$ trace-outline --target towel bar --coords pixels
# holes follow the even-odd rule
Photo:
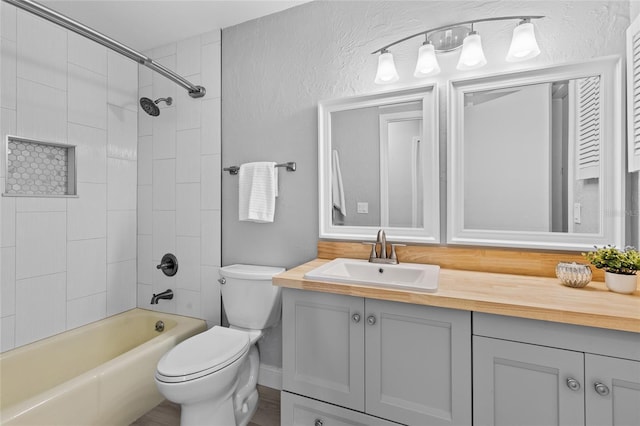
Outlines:
[[[280,163],[275,165],[275,167],[286,167],[286,170],[292,172],[296,171],[296,162],[287,162],[285,163]],[[240,169],[240,166],[229,166],[231,167],[227,167],[223,168],[223,171],[227,171],[232,175],[237,175]]]

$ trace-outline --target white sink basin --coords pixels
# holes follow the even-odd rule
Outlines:
[[[358,284],[407,289],[417,291],[434,292],[438,289],[439,265],[434,265],[407,263],[401,263],[396,265],[386,264],[370,263],[366,260],[338,258],[305,274],[304,278],[312,280],[352,284]]]

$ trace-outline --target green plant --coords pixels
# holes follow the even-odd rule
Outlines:
[[[597,268],[601,269],[605,269],[605,271],[619,274],[634,275],[640,268],[640,253],[634,247],[626,247],[623,251],[611,245],[600,248],[595,246],[596,250],[588,253],[583,253],[584,257]]]

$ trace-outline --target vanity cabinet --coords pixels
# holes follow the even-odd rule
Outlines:
[[[289,424],[296,406],[292,400],[312,402],[306,398],[322,401],[326,416],[338,416],[332,409],[348,409],[377,420],[373,421],[337,423],[329,424],[383,424],[381,419],[411,425],[471,425],[471,312],[334,294],[290,289],[283,289],[283,392],[282,415],[284,425]]]
[[[473,425],[552,425],[623,426],[640,425],[640,337],[635,333],[630,333],[474,313],[473,360]]]

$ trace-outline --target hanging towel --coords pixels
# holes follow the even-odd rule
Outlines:
[[[346,207],[343,183],[339,160],[338,150],[333,150],[332,155],[332,199],[334,208],[344,217],[346,217]]]
[[[278,170],[275,166],[276,162],[256,162],[252,163],[241,164],[239,172],[239,221],[251,221],[259,223],[264,223],[273,222],[275,210],[275,199],[278,195]]]

